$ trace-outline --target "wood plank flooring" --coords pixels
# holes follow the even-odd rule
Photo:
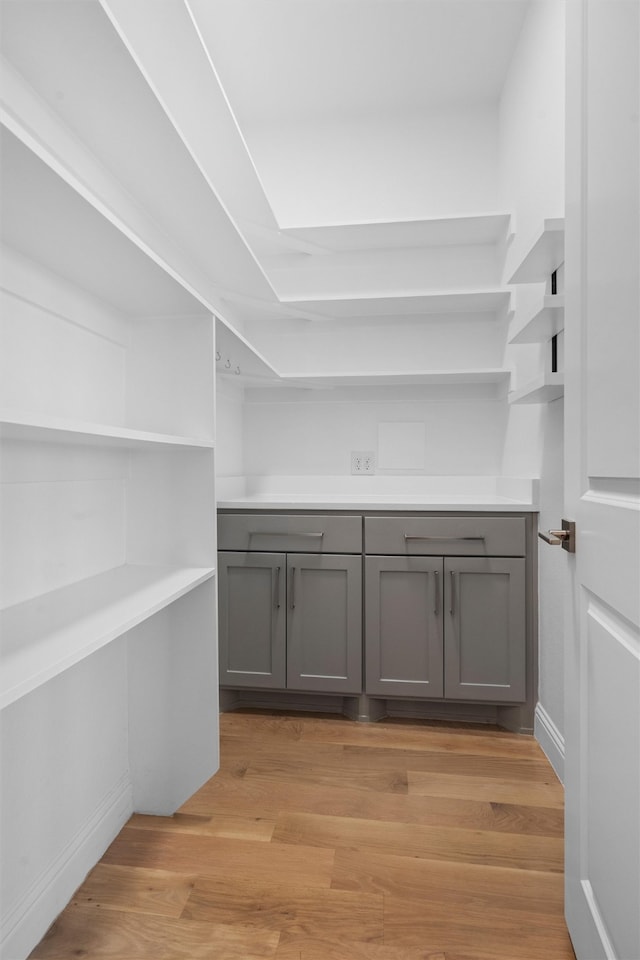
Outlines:
[[[246,711],[221,716],[221,770],[170,819],[134,815],[32,954],[38,960],[73,958],[124,960],[492,960],[575,960],[563,918],[563,792],[536,741],[497,730],[413,721],[387,721],[366,726],[335,718]]]

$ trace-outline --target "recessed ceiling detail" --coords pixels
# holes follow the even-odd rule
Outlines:
[[[526,10],[527,0],[282,0],[189,0],[189,4],[240,124],[330,121],[403,113],[498,100]]]

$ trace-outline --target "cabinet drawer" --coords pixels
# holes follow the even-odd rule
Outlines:
[[[218,514],[218,549],[222,550],[327,553],[362,553],[362,518],[358,516],[329,516],[273,514]]]
[[[366,554],[389,555],[507,556],[525,556],[525,520],[521,517],[504,518],[483,516],[465,517],[365,517],[365,550]]]

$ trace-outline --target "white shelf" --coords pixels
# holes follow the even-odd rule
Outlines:
[[[181,110],[181,123],[175,126],[160,87],[151,81],[151,74],[128,59],[111,19],[99,4],[88,5],[79,19],[72,3],[34,11],[29,4],[14,4],[2,19],[8,59],[0,64],[2,90],[11,128],[65,180],[142,249],[212,307],[216,302],[218,279],[224,277],[225,283],[271,298],[272,289],[216,190],[221,176],[228,172],[228,155],[220,156],[216,138],[198,136],[194,93],[209,109],[209,119],[215,125],[223,118],[213,102],[222,96],[213,72],[209,68],[210,85],[194,85],[192,77],[171,92],[188,106]],[[193,42],[202,56],[203,51],[193,30],[179,42],[168,20],[162,27],[170,45]],[[234,148],[233,178],[244,165],[243,200],[249,191],[245,172],[251,169],[250,159]],[[161,87],[172,82],[163,65],[167,59],[160,50],[159,64],[151,71]],[[227,116],[225,145],[230,148],[235,123]],[[167,170],[174,186],[167,191]],[[200,255],[204,249],[209,255],[205,264]],[[203,65],[192,64],[197,76]],[[112,78],[108,85],[100,80],[105,76]],[[189,22],[176,13],[183,26]]]
[[[386,317],[395,318],[414,315],[470,313],[500,313],[508,311],[511,293],[505,289],[435,290],[419,291],[403,296],[393,296],[382,292],[365,296],[307,299],[282,299],[282,303],[304,316],[308,315],[312,319],[347,319],[351,317]]]
[[[3,129],[1,141],[3,177],[12,187],[2,191],[3,238],[6,244],[128,315],[157,316],[206,314],[206,308],[154,260],[11,133]]]
[[[290,374],[282,375],[279,382],[284,386],[296,386],[319,389],[336,387],[357,386],[398,386],[425,385],[494,384],[506,383],[510,377],[510,371],[502,368],[489,369],[439,370],[396,372],[348,372],[342,373]]]
[[[501,212],[462,216],[396,221],[383,221],[330,224],[319,226],[291,226],[282,229],[282,233],[333,252],[439,246],[494,244],[507,234],[510,222],[510,214]]]
[[[2,667],[0,685],[0,708],[4,708],[74,665],[215,575],[215,568],[164,567],[124,565],[98,575],[8,608],[0,613],[0,663]]]
[[[510,335],[509,342],[516,344],[546,342],[564,329],[564,294],[558,295],[544,295],[543,305],[531,315],[525,318],[516,331]]]
[[[186,447],[212,449],[215,445],[213,440],[168,435],[82,421],[72,421],[60,418],[10,411],[0,411],[0,439],[75,444],[124,448],[143,448],[150,445],[155,446]]]
[[[544,219],[542,228],[535,237],[529,246],[528,251],[508,281],[511,284],[539,282],[546,281],[564,260],[564,218]]]
[[[508,399],[510,404],[521,403],[546,403],[556,400],[564,395],[564,375],[560,373],[545,373],[509,395]]]

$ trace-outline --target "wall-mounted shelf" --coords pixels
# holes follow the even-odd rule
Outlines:
[[[3,178],[13,186],[2,191],[3,241],[15,250],[127,315],[149,316],[190,315],[206,312],[206,308],[155,261],[9,131],[3,129],[1,142]]]
[[[510,222],[510,215],[504,211],[463,216],[394,221],[361,222],[323,225],[319,226],[288,226],[282,229],[283,234],[314,244],[329,251],[338,252],[381,249],[488,244],[495,244],[507,234]]]
[[[115,447],[125,449],[143,449],[147,447],[184,447],[213,449],[215,445],[213,440],[168,435],[82,421],[75,421],[43,415],[33,415],[10,411],[0,411],[0,440],[20,440],[99,447]]]
[[[325,389],[356,386],[396,386],[429,385],[438,386],[472,384],[501,384],[509,382],[510,370],[501,369],[437,370],[396,372],[360,372],[304,374],[287,374],[281,376],[280,383],[284,386],[297,386],[315,389]]]
[[[508,398],[509,404],[538,403],[547,403],[556,400],[564,395],[564,373],[545,373],[509,394]]]
[[[437,291],[433,290],[420,291],[404,296],[390,296],[382,292],[378,295],[298,300],[282,298],[282,303],[304,315],[310,313],[313,319],[343,319],[367,317],[377,318],[382,317],[396,318],[404,316],[438,314],[484,314],[491,313],[503,315],[509,308],[511,293],[507,289],[496,289],[468,290],[458,289]]]
[[[213,576],[215,568],[191,568],[124,565],[5,609],[0,615],[0,662],[2,666],[0,686],[0,708],[3,708],[74,665]]]
[[[564,294],[544,295],[542,306],[522,321],[509,337],[509,343],[518,344],[543,342],[547,341],[564,329]],[[516,314],[512,327],[514,327],[519,318],[516,310]]]
[[[114,26],[116,10],[104,11],[100,4],[88,4],[79,17],[73,5],[53,3],[35,13],[29,5],[15,4],[3,17],[3,34],[7,60],[0,62],[3,95],[11,121],[19,117],[20,136],[74,186],[96,200],[97,206],[130,229],[213,307],[216,281],[223,277],[227,284],[270,298],[274,291],[214,188],[219,170],[229,159],[222,160],[215,136],[204,136],[193,103],[188,101],[195,83],[191,71],[174,87],[173,99],[185,99],[190,106],[182,114],[179,130],[172,122],[173,113],[153,80],[170,83],[170,73],[162,69],[148,72],[128,54]],[[218,101],[212,123],[221,120],[219,104],[222,95],[212,72],[205,62],[205,83],[195,84],[199,102]],[[154,41],[178,43],[173,25],[163,21],[162,28],[154,34]],[[252,166],[246,152],[231,165],[234,171]],[[203,50],[192,30],[187,38],[202,59]],[[244,176],[237,189],[244,198],[250,191]],[[166,191],[166,171],[171,170],[172,190]],[[230,116],[224,128],[238,136]],[[203,63],[192,64],[202,77]],[[200,255],[202,250],[208,251],[206,263]],[[101,81],[106,75],[112,78],[108,85]]]
[[[551,275],[561,264],[564,260],[564,218],[550,218],[543,221],[542,227],[528,247],[528,251],[507,282],[511,284],[540,282],[547,281]]]
[[[216,326],[217,364],[217,373],[242,386],[327,390],[344,387],[410,386],[450,386],[470,384],[506,384],[509,380],[511,371],[501,368],[482,368],[413,370],[399,371],[387,370],[331,372],[280,372],[269,363],[259,351],[254,348],[248,340],[228,323],[218,318]]]

